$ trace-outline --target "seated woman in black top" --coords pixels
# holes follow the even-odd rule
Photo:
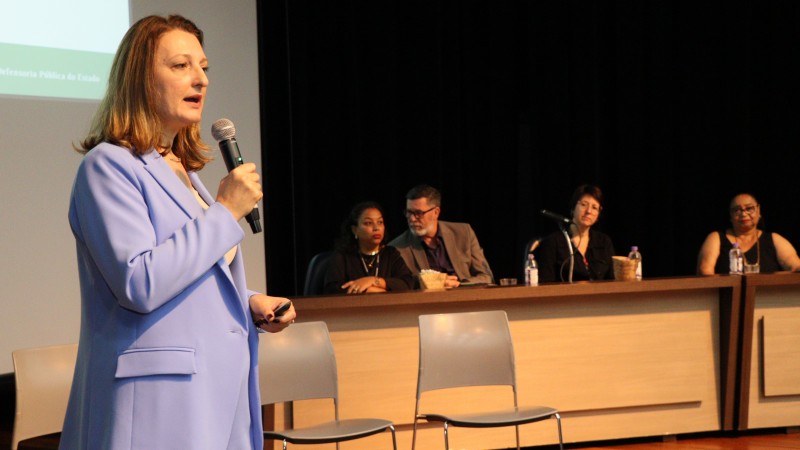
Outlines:
[[[745,268],[748,272],[770,273],[785,270],[795,271],[800,270],[800,258],[791,243],[777,233],[763,232],[758,226],[761,220],[759,203],[752,194],[743,193],[734,197],[729,205],[731,228],[710,233],[705,240],[699,253],[697,271],[698,275],[705,275],[729,273],[729,253],[734,243],[738,243],[743,252]]]
[[[574,192],[570,202],[572,222],[569,231],[574,254],[573,281],[614,279],[612,258],[615,253],[611,240],[606,234],[592,229],[599,217],[603,203],[603,195],[600,188],[592,185],[581,185]],[[563,234],[558,231],[544,238],[536,251],[536,256],[539,266],[539,282],[569,281],[569,248]]]
[[[354,294],[409,290],[414,288],[414,278],[398,251],[394,247],[384,246],[385,228],[382,209],[376,202],[363,202],[354,206],[349,215],[342,225],[341,235],[336,246],[336,251],[332,258],[325,277],[324,288],[325,293],[341,293]]]

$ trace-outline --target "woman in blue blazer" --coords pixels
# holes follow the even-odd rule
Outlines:
[[[82,301],[81,326],[77,365],[61,441],[61,449],[261,449],[263,445],[257,370],[257,320],[265,331],[279,332],[296,317],[292,307],[279,319],[273,312],[285,299],[270,297],[247,290],[240,245],[244,233],[238,223],[261,197],[261,186],[253,163],[240,166],[222,180],[216,198],[209,194],[196,174],[208,162],[207,147],[199,138],[199,124],[208,83],[201,31],[186,18],[149,16],[135,23],[123,38],[113,64],[106,95],[99,108],[90,132],[78,150],[85,154],[75,178],[68,217],[76,241]]]

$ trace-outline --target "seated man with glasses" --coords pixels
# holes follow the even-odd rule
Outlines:
[[[731,228],[710,233],[705,240],[699,252],[697,271],[698,275],[707,275],[729,273],[729,253],[734,243],[738,243],[743,253],[744,272],[753,273],[762,272],[767,273],[785,270],[790,271],[800,271],[800,258],[790,242],[775,232],[765,232],[758,227],[762,219],[760,212],[760,205],[753,195],[743,192],[732,199],[729,206]]]
[[[469,224],[440,221],[441,193],[436,189],[427,185],[420,185],[411,189],[406,195],[406,208],[404,213],[410,228],[388,244],[397,249],[415,276],[422,270],[429,269],[449,274],[444,286],[451,289],[463,283],[477,284],[492,283],[493,278],[491,270],[476,236]]]

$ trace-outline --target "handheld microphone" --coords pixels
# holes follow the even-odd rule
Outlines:
[[[229,172],[235,168],[243,164],[243,160],[241,156],[235,136],[235,128],[233,123],[229,119],[223,118],[213,123],[211,131],[212,135],[218,142],[224,161]],[[258,233],[262,231],[258,207],[256,204],[253,209],[245,217],[254,234]]]
[[[540,211],[542,215],[548,218],[567,225],[571,224],[572,222],[571,220],[559,214],[544,209]]]

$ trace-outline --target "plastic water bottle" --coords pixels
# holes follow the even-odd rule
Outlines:
[[[525,278],[525,286],[534,286],[538,285],[538,268],[533,253],[529,253],[528,258],[525,264],[524,270]]]
[[[729,253],[729,274],[741,275],[743,272],[743,254],[738,242],[732,244],[733,245]]]
[[[642,280],[642,255],[638,250],[638,246],[632,246],[630,252],[628,256],[629,259],[637,261],[635,271],[635,279],[638,281]]]

